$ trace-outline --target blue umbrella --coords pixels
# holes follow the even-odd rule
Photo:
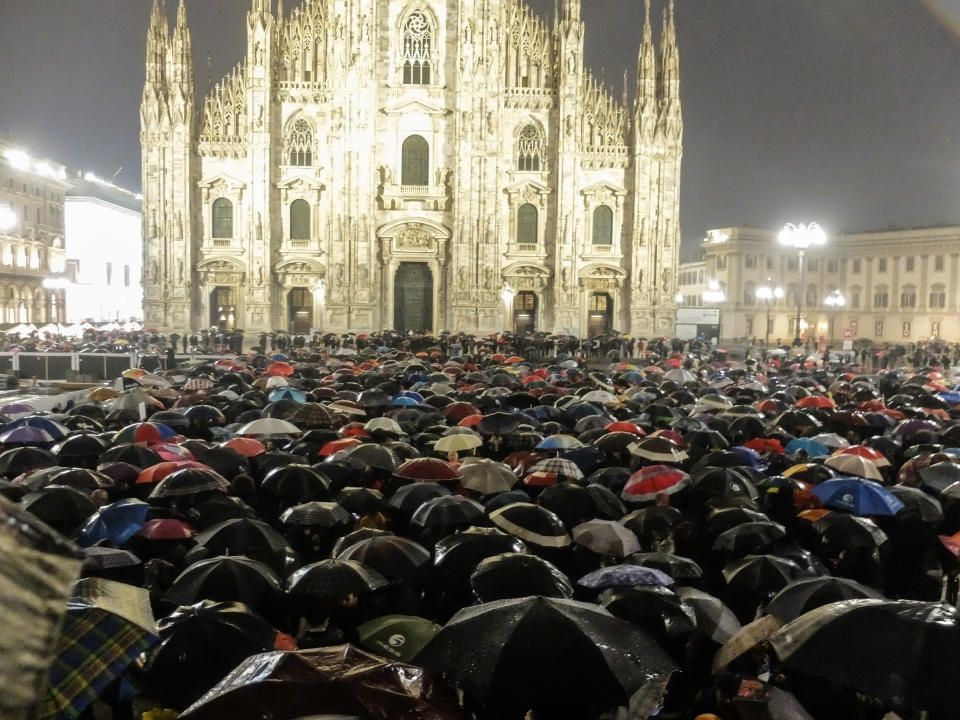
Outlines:
[[[574,436],[566,434],[555,434],[547,437],[536,445],[536,449],[541,450],[564,450],[576,448],[583,446],[583,443]]]
[[[788,454],[792,454],[799,450],[803,450],[811,457],[824,457],[829,455],[830,451],[827,447],[816,442],[809,438],[801,437],[789,441],[785,449]]]
[[[601,449],[593,446],[584,446],[564,452],[560,457],[572,461],[586,475],[600,468],[606,462],[606,455]]]
[[[376,352],[381,354],[385,353],[389,353],[391,350],[389,347],[385,346],[380,346],[376,348]]]
[[[674,580],[669,575],[658,569],[637,565],[621,564],[601,568],[591,572],[581,578],[576,582],[581,586],[592,589],[602,589],[616,587],[655,586],[668,586],[673,584]]]
[[[733,446],[730,450],[740,457],[744,465],[754,468],[759,468],[763,466],[763,462],[760,455],[756,450],[743,446]]]
[[[307,398],[306,394],[301,390],[291,387],[283,387],[272,390],[268,397],[269,401],[274,402],[280,400],[292,400],[299,403],[305,402]]]
[[[414,399],[410,397],[402,396],[397,396],[392,399],[390,405],[394,407],[413,407],[419,405],[420,403]]]
[[[7,445],[40,445],[50,443],[54,441],[53,436],[45,430],[41,428],[28,426],[18,426],[0,434],[0,443]]]
[[[270,356],[270,359],[274,361],[285,361],[289,359],[285,354],[281,353],[277,353]]]
[[[596,415],[599,416],[607,416],[608,414],[601,408],[588,402],[569,403],[563,408],[563,412],[570,417],[574,419],[580,419],[584,417]]]
[[[144,526],[151,505],[136,499],[124,499],[102,507],[88,518],[84,524],[78,541],[81,546],[90,546],[102,540],[107,540],[116,545],[121,545],[131,538]]]
[[[828,480],[813,488],[813,494],[821,500],[825,506],[850,512],[856,515],[894,515],[904,507],[903,502],[883,486],[875,481],[852,477],[841,477]]]
[[[418,403],[424,402],[424,398],[421,393],[410,390],[404,390],[397,393],[395,397],[401,397],[410,398],[414,400]]]
[[[416,383],[421,382],[425,383],[429,382],[429,378],[426,373],[418,372],[410,373],[404,376],[404,382],[409,385],[412,385]]]
[[[43,429],[48,433],[56,440],[62,439],[70,433],[70,429],[62,425],[47,417],[41,416],[32,416],[18,419],[2,427],[3,432],[18,427],[33,427]]]
[[[952,405],[960,404],[960,391],[943,391],[936,394],[940,398]]]

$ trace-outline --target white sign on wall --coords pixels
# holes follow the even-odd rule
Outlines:
[[[719,323],[720,317],[720,312],[719,308],[692,308],[686,307],[677,309],[677,316],[676,320],[677,324],[708,325],[715,325]]]

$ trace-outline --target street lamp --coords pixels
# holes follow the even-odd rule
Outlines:
[[[707,303],[721,305],[726,299],[726,295],[724,290],[720,283],[714,279],[710,279],[707,284],[707,289],[703,292],[702,297],[703,301]],[[717,342],[719,347],[722,335],[722,312],[718,307]]]
[[[770,306],[772,300],[779,300],[783,298],[784,292],[782,287],[772,285],[772,279],[768,278],[766,284],[757,288],[756,293],[757,298],[764,300],[766,309],[766,319],[764,349],[768,348],[769,344],[770,324],[771,326],[770,317],[771,313]]]
[[[829,334],[830,342],[833,343],[834,333],[834,327],[836,315],[841,308],[845,306],[846,302],[845,298],[839,289],[834,289],[828,294],[824,300],[825,305],[831,310],[829,324]]]
[[[798,254],[800,277],[797,298],[796,333],[794,344],[798,347],[801,343],[801,329],[802,301],[805,294],[804,283],[804,274],[805,270],[804,257],[806,249],[813,245],[825,245],[827,238],[825,233],[816,221],[808,224],[801,223],[797,225],[787,223],[778,235],[778,242],[782,245],[796,249]]]

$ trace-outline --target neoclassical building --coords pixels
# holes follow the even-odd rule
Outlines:
[[[673,330],[680,232],[678,210],[682,132],[678,58],[672,4],[664,8],[659,46],[654,45],[649,0],[639,53],[635,93],[613,91],[584,66],[584,28],[580,0],[560,0],[551,23],[539,17],[520,0],[307,0],[288,13],[268,0],[254,0],[246,16],[246,58],[196,102],[190,33],[182,0],[171,35],[164,3],[155,1],[147,39],[146,80],[141,108],[144,242],[144,322],[171,331],[215,326],[248,330],[361,331],[380,329],[486,332],[512,328],[583,334],[617,330],[641,335]]]

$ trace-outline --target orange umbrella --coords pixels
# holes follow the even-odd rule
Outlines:
[[[221,443],[221,447],[230,448],[249,458],[262,454],[266,452],[266,447],[260,442],[253,438],[237,437],[223,443]]]
[[[466,427],[472,427],[476,425],[481,422],[485,417],[481,414],[471,414],[461,419],[458,423],[459,426]]]
[[[179,461],[168,461],[159,463],[143,470],[139,475],[136,481],[137,484],[157,483],[167,476],[179,470],[191,468],[202,469],[210,469],[207,465],[193,460],[181,460]]]
[[[784,454],[784,449],[780,441],[774,438],[756,438],[744,443],[745,447],[755,450],[760,453],[767,452],[772,452],[780,454]]]
[[[842,455],[847,454],[852,455],[856,455],[874,462],[877,467],[883,467],[891,465],[889,461],[880,451],[870,447],[862,445],[856,445],[839,449],[832,454],[837,455]]]
[[[609,432],[625,432],[634,434],[640,436],[645,436],[647,433],[639,426],[634,423],[626,421],[617,421],[607,425],[604,429]]]
[[[294,369],[289,363],[278,361],[274,361],[268,366],[266,371],[266,375],[271,376],[277,376],[288,377],[294,374]]]
[[[831,513],[833,511],[823,508],[811,508],[798,513],[798,517],[802,519],[807,520],[812,523]]]
[[[539,471],[541,472],[534,472],[527,475],[523,478],[523,483],[529,486],[536,487],[549,487],[557,484],[558,475],[555,473]]]
[[[318,455],[323,456],[330,456],[341,450],[348,448],[355,445],[361,444],[361,440],[355,437],[349,437],[327,442],[320,450]]]
[[[507,358],[504,362],[508,364],[518,363],[520,362],[524,362],[524,359],[522,357],[514,355]]]

